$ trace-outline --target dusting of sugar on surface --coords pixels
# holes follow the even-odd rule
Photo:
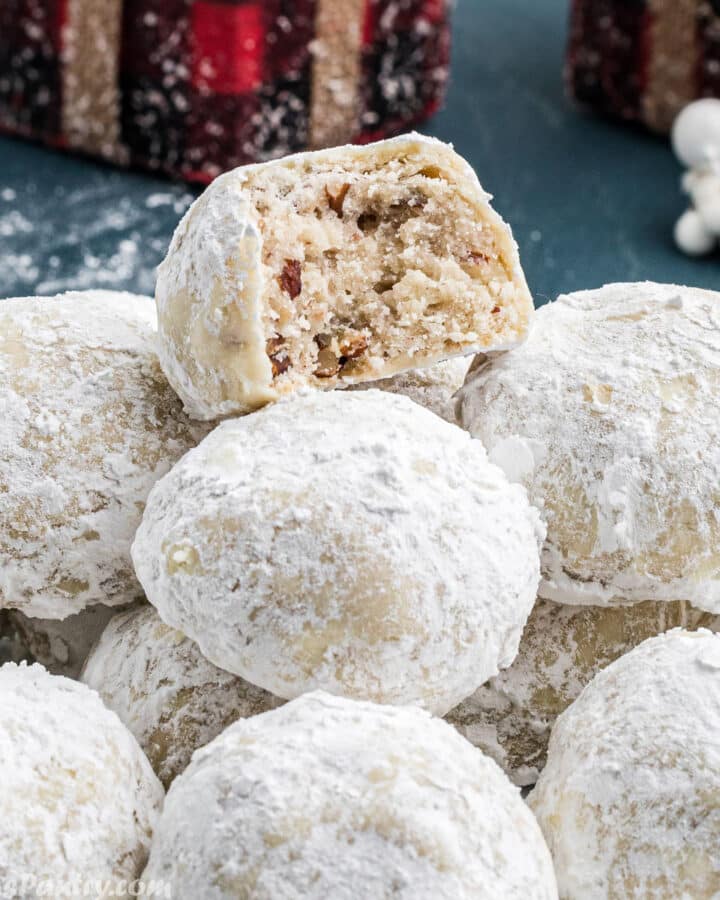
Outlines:
[[[720,294],[678,286],[643,283],[610,285],[600,289],[565,296],[539,310],[527,342],[515,351],[476,361],[458,402],[460,422],[485,443],[491,459],[528,489],[531,500],[540,508],[549,530],[543,554],[541,597],[570,604],[608,605],[655,600],[685,600],[712,613],[720,611],[720,416]]]
[[[4,885],[21,885],[28,876],[54,884],[70,884],[80,876],[90,883],[102,879],[135,879],[140,875],[148,853],[150,840],[163,800],[163,791],[140,747],[115,714],[106,709],[95,692],[72,680],[48,674],[41,666],[6,664],[0,670],[0,757],[4,769],[0,794],[0,873]],[[42,896],[32,891],[9,895],[24,898]]]
[[[548,762],[529,800],[552,851],[562,900],[606,900],[617,897],[691,897],[695,900],[713,900],[720,889],[720,862],[717,851],[720,834],[720,744],[716,727],[720,714],[720,636],[705,630],[690,632],[678,629],[648,640],[600,672],[556,723],[549,744]]]
[[[17,178],[17,188],[3,187],[0,178],[0,298],[33,294],[50,295],[64,291],[108,288],[153,294],[156,268],[162,259],[177,221],[196,196],[187,187],[157,182],[152,189],[146,180],[127,175],[109,174],[88,165],[84,179],[67,176],[67,184],[53,184],[49,189],[44,179]]]
[[[171,786],[144,877],[169,881],[175,900],[230,900],[234,898],[327,900],[469,900],[485,896],[510,900],[556,900],[557,892],[551,860],[531,813],[497,766],[442,722],[415,708],[382,706],[345,700],[318,692],[301,697],[275,711],[236,723],[195,755],[189,768]]]
[[[514,658],[523,626],[535,599],[539,568],[538,541],[543,539],[539,519],[520,486],[509,484],[500,470],[489,463],[481,443],[403,396],[377,391],[305,392],[246,417],[224,422],[182,460],[151,494],[132,549],[137,574],[164,621],[196,640],[208,660],[286,699],[315,687],[380,702],[413,702],[443,714]]]

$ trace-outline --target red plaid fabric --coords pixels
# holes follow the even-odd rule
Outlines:
[[[318,36],[316,23],[329,21],[321,6],[338,0],[111,0],[121,4],[122,25],[118,53],[118,132],[124,161],[191,180],[208,181],[225,169],[306,149],[313,143],[310,125],[326,112],[313,102],[318,73],[315,51],[318,41],[328,39],[333,53],[358,55],[357,65],[348,71],[360,73],[351,89],[357,96],[344,115],[353,118],[341,136],[345,140],[366,141],[403,131],[434,112],[444,97],[449,58],[449,0],[352,0],[360,21],[336,26],[348,31]],[[87,3],[96,8],[108,0],[1,0],[0,5],[0,129],[63,147],[63,85],[68,77],[83,79],[83,54],[74,54],[75,71],[68,73],[65,49],[69,8],[80,22]],[[351,34],[363,35],[360,45],[352,44]],[[88,91],[102,90],[88,78]]]
[[[574,98],[602,113],[645,125],[656,131],[667,132],[675,116],[687,102],[705,96],[720,96],[720,0],[573,0],[566,72],[569,91]]]

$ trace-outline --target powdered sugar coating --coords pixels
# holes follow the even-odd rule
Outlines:
[[[281,700],[231,674],[219,669],[204,658],[195,643],[177,631],[163,624],[152,605],[118,614],[110,621],[87,661],[81,677],[83,682],[97,691],[107,706],[114,711],[137,739],[158,776],[166,787],[186,768],[194,751],[211,740],[237,719],[262,713],[281,704]]]
[[[200,440],[208,428],[188,420],[161,371],[155,352],[155,311],[149,298],[106,291],[93,291],[53,297],[5,300],[0,305],[0,497],[0,607],[17,608],[32,617],[62,619],[92,604],[122,605],[142,596],[129,557],[130,544],[150,488],[188,448]]]
[[[511,231],[492,207],[472,168],[446,144],[416,133],[369,145],[336,147],[235,169],[217,178],[186,214],[176,230],[166,258],[159,269],[156,296],[160,328],[159,354],[165,373],[191,416],[205,420],[246,413],[301,387],[330,388],[389,377],[403,371],[484,349],[514,346],[525,335],[533,307]],[[352,366],[313,377],[315,368],[299,361],[326,335],[341,356],[336,337],[347,329],[363,348],[351,356]],[[401,206],[414,206],[412,223],[398,221],[391,234],[403,236],[403,247],[383,247],[378,259],[366,249],[379,231],[376,224],[356,228],[363,215],[377,216]],[[380,337],[391,327],[407,334],[407,347],[391,349]],[[281,371],[277,371],[268,347],[281,339]],[[352,277],[338,278],[338,259],[351,259]],[[278,281],[285,282],[285,310],[279,297],[272,298]],[[453,253],[444,245],[462,218]],[[434,220],[422,231],[425,206],[433,208]],[[359,208],[349,215],[355,193],[363,190]],[[413,177],[422,179],[422,190],[410,190]],[[366,307],[366,296],[376,296],[372,306]],[[446,196],[433,196],[443,184]],[[373,285],[363,284],[371,272]]]
[[[646,639],[676,627],[720,629],[720,621],[711,614],[699,611],[682,602],[646,602],[624,607],[577,607],[538,600],[523,633],[517,657],[511,666],[483,685],[447,715],[446,719],[469,740],[494,759],[517,785],[534,785],[545,763],[551,729],[556,719],[576,698],[599,671]]]
[[[306,695],[273,712],[236,723],[195,756],[189,768],[171,787],[144,877],[169,880],[177,900],[201,897],[211,900],[251,896],[257,900],[384,900],[461,900],[480,897],[531,900],[558,896],[551,861],[533,816],[497,766],[442,722],[417,709],[380,706],[338,698],[320,692]]]
[[[482,444],[404,397],[378,391],[306,392],[245,418],[224,422],[153,489],[132,550],[136,570],[148,596],[164,621],[197,641],[206,658],[280,697],[291,698],[314,688],[378,702],[414,703],[443,714],[514,658],[523,626],[533,604],[539,573],[538,542],[542,537],[539,519],[521,487],[509,484],[500,470],[488,462]]]
[[[469,368],[468,358],[457,357],[436,364],[424,369],[416,369],[388,378],[366,384],[353,386],[347,389],[353,391],[375,389],[401,394],[407,397],[449,422],[456,423],[454,394],[462,387]]]
[[[720,744],[717,724],[720,717],[720,636],[707,631],[689,632],[678,629],[649,640],[602,671],[557,722],[551,737],[547,765],[529,799],[552,851],[561,897],[600,900],[619,897],[688,898],[703,900],[717,897],[720,890],[720,858],[716,850],[720,841]]]
[[[138,878],[145,864],[152,834],[163,800],[163,790],[134,738],[92,691],[77,682],[47,673],[41,666],[7,664],[0,668],[0,758],[3,772],[0,796],[0,878],[4,885],[22,884],[21,878],[37,878],[37,883],[15,895],[25,900],[50,895],[47,887],[83,879],[90,883],[99,880]]]
[[[490,359],[478,358],[460,396],[459,415],[463,425],[484,441],[491,459],[528,488],[531,501],[540,506],[549,531],[543,555],[542,597],[571,604],[608,605],[649,600],[685,600],[712,613],[720,610],[720,416],[720,294],[683,287],[646,283],[615,285],[567,296],[539,310],[527,343],[514,352]]]

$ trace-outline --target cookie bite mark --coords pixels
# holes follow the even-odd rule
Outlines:
[[[323,389],[372,381],[475,351],[505,349],[523,340],[533,308],[510,231],[491,207],[472,170],[448,145],[413,135],[364,147],[347,147],[301,155],[233,171],[214,182],[179,228],[161,271],[157,291],[163,363],[169,378],[193,414],[203,418],[247,412],[280,395],[307,386]],[[228,310],[247,358],[257,358],[248,348],[256,348],[268,363],[246,371],[241,360],[212,350],[223,334],[224,322],[209,318],[210,308]],[[276,365],[277,340],[284,349],[283,365]],[[202,327],[184,328],[177,318],[191,319]]]

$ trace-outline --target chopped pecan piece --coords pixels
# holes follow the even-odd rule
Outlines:
[[[272,372],[274,378],[286,372],[290,368],[292,363],[288,354],[284,347],[285,339],[277,335],[273,338],[269,339],[266,343],[266,352],[272,364]]]
[[[281,289],[293,299],[299,296],[302,291],[302,266],[300,260],[287,259],[282,272],[278,279]]]
[[[364,233],[372,231],[378,228],[380,221],[379,217],[376,213],[369,211],[370,212],[365,212],[360,215],[357,220],[357,227]]]
[[[362,335],[356,335],[345,338],[340,344],[341,364],[350,359],[355,359],[362,355],[368,348],[368,343],[367,338]]]
[[[318,353],[318,365],[314,373],[317,378],[328,378],[336,376],[340,370],[341,366],[340,362],[336,356],[331,350],[323,349]]]
[[[337,214],[339,218],[343,219],[343,208],[346,196],[350,188],[350,183],[345,183],[336,194],[333,195],[326,186],[325,191],[330,208]]]
[[[314,336],[314,340],[319,349],[322,350],[326,349],[330,347],[332,343],[332,336],[327,333],[320,333]]]
[[[477,265],[485,264],[490,261],[490,257],[486,254],[480,251],[474,250],[469,250],[465,257],[466,261],[472,264]]]

